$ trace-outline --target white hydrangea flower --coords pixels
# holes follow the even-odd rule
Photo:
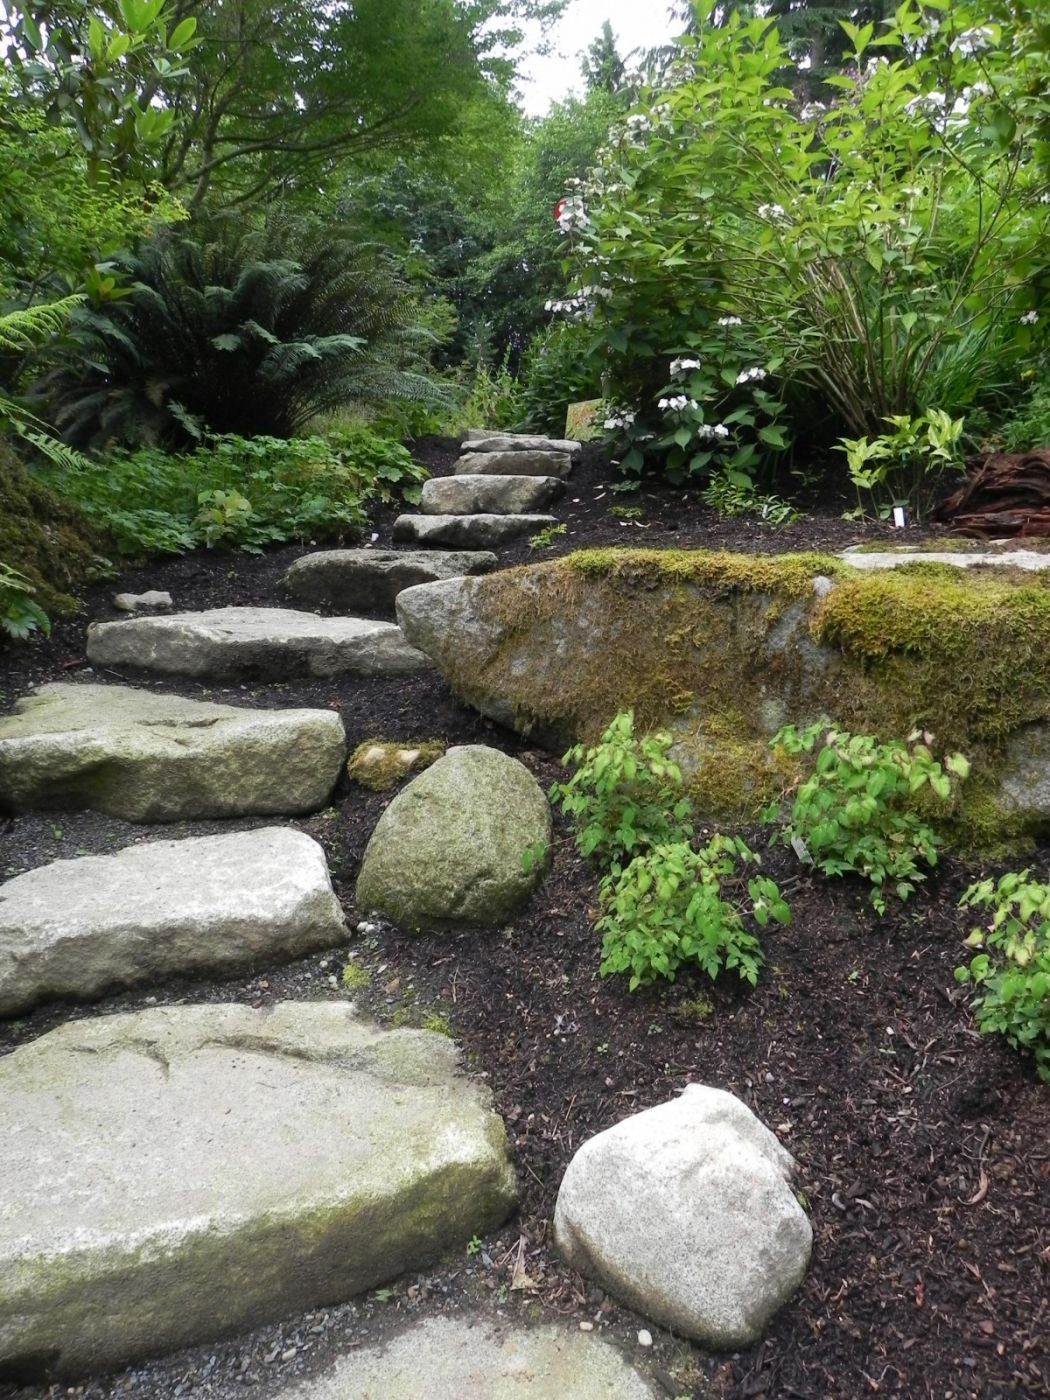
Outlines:
[[[610,431],[627,429],[634,423],[636,416],[635,412],[627,410],[616,410],[605,421],[604,426],[606,430]]]
[[[688,408],[697,409],[698,403],[685,395],[677,395],[659,400],[658,407],[664,410],[674,412],[681,412]]]
[[[967,30],[951,42],[950,50],[964,57],[970,57],[989,48],[993,44],[995,37],[994,31],[985,25]]]
[[[726,315],[719,318],[717,324],[722,327],[730,327],[743,325],[741,317],[730,315]]]
[[[672,377],[676,377],[680,374],[690,371],[700,369],[702,362],[698,359],[681,358],[673,360],[670,364],[670,373]]]
[[[736,382],[738,386],[753,382],[759,382],[767,378],[767,370],[757,366],[743,370],[738,376]]]
[[[1030,325],[1036,324],[1039,320],[1039,313],[1035,310],[1031,310],[1020,317],[1021,324]]]
[[[776,203],[765,203],[758,207],[757,212],[760,218],[773,220],[776,219],[782,219],[787,216],[784,207]]]
[[[696,436],[700,441],[709,442],[714,442],[728,438],[730,434],[729,428],[724,424],[702,424],[696,430]]]

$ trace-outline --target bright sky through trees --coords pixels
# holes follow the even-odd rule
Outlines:
[[[653,47],[665,43],[681,30],[681,21],[670,18],[668,0],[572,0],[565,15],[553,32],[551,52],[547,56],[531,55],[522,66],[521,82],[524,110],[531,115],[543,115],[551,102],[582,90],[583,82],[580,71],[581,55],[599,35],[604,21],[609,20],[617,37],[619,51],[625,58],[633,49]]]

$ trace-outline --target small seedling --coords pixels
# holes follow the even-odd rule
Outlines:
[[[479,1236],[474,1235],[467,1244],[466,1249],[468,1256],[475,1257],[480,1253],[483,1247],[483,1243]]]
[[[534,550],[552,547],[556,539],[567,534],[567,526],[564,523],[543,528],[529,539],[530,548]]]
[[[546,863],[549,851],[549,845],[544,840],[538,840],[523,851],[521,858],[522,871],[526,874],[530,874],[536,867],[541,867]]]

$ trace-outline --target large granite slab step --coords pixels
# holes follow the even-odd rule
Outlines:
[[[431,479],[423,484],[420,509],[425,514],[441,515],[496,514],[522,514],[544,511],[565,492],[564,482],[556,477],[467,475]]]
[[[13,1016],[49,999],[89,1000],[117,987],[128,987],[187,973],[224,973],[256,963],[294,958],[344,941],[345,925],[321,846],[301,831],[277,827],[224,835],[138,844],[112,855],[60,860],[0,884],[0,1016]]]
[[[497,556],[490,551],[360,550],[321,551],[304,556],[291,565],[281,580],[282,590],[299,602],[313,606],[322,606],[364,617],[395,618],[395,596],[405,588],[453,577],[483,574],[497,568]]]
[[[175,1006],[72,1022],[0,1059],[0,1182],[0,1375],[31,1374],[74,1378],[315,1307],[336,1304],[432,1260],[503,1223],[517,1196],[502,1121],[491,1111],[489,1093],[459,1073],[455,1046],[443,1035],[413,1030],[382,1031],[360,1020],[344,1002],[285,1003],[258,1011],[242,1005]]]
[[[267,681],[349,674],[367,676],[405,674],[428,668],[429,660],[407,643],[395,623],[359,618],[321,618],[315,614],[278,608],[230,607],[90,625],[87,632],[87,655],[94,664],[188,677]]]
[[[252,815],[298,815],[324,806],[338,778],[347,748],[342,718],[332,711],[247,709],[159,694],[128,686],[54,683],[39,688],[16,703],[13,714],[0,718],[0,810],[93,809],[137,823]]]
[[[471,515],[404,515],[395,520],[393,536],[396,541],[412,541],[428,545],[446,545],[452,548],[492,547],[557,526],[557,517],[540,514],[501,515],[488,513]]]
[[[577,456],[582,452],[582,443],[576,440],[551,438],[547,435],[502,433],[483,429],[472,429],[465,434],[462,450],[474,452],[550,451]]]
[[[917,564],[935,563],[946,564],[962,569],[989,567],[1018,569],[1029,572],[1041,572],[1050,570],[1050,552],[1017,548],[975,548],[971,550],[930,550],[906,548],[873,551],[858,549],[849,549],[838,556],[854,568],[866,570],[885,570]]]
[[[541,450],[526,450],[479,452],[471,450],[457,458],[455,469],[456,476],[471,475],[510,475],[567,478],[572,469],[572,457],[566,453]]]
[[[654,1400],[663,1392],[648,1384],[613,1345],[591,1334],[552,1325],[528,1327],[502,1320],[497,1322],[435,1316],[413,1325],[386,1343],[356,1350],[341,1357],[326,1374],[282,1390],[275,1400]]]

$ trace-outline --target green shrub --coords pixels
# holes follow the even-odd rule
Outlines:
[[[948,756],[943,767],[928,749],[929,737],[915,731],[906,742],[881,743],[870,735],[851,735],[820,721],[800,732],[794,725],[782,728],[772,742],[793,756],[817,751],[815,770],[799,787],[782,834],[783,843],[792,845],[800,857],[831,877],[853,872],[872,883],[871,903],[884,914],[888,892],[905,901],[925,877],[919,864],[936,865],[941,839],[914,808],[914,798],[926,791],[945,804],[953,797],[953,782],[964,780],[970,767],[961,753]],[[770,823],[780,817],[779,803],[764,811],[763,819]]]
[[[15,640],[23,640],[36,630],[46,635],[50,635],[50,621],[46,613],[34,599],[35,589],[25,576],[0,560],[0,631]]]
[[[1004,451],[1026,453],[1037,449],[1050,447],[1050,386],[1040,384],[1015,410],[1012,414],[1000,423],[996,434]]]
[[[550,799],[574,819],[577,829],[577,846],[584,856],[596,854],[607,860],[618,860],[649,848],[687,840],[691,834],[691,805],[684,794],[680,770],[667,754],[673,742],[671,735],[660,730],[642,738],[635,736],[633,711],[618,713],[595,748],[577,745],[564,756],[563,764],[576,766],[570,781],[552,785]]]
[[[630,973],[630,991],[661,978],[673,981],[681,966],[697,966],[714,981],[724,971],[735,971],[741,979],[755,986],[763,958],[758,938],[745,927],[745,916],[764,927],[771,918],[782,924],[790,923],[790,910],[772,879],[756,875],[749,879],[741,872],[758,865],[758,856],[740,839],[718,834],[698,852],[685,841],[657,845],[634,858],[624,869],[616,865],[600,884],[602,915],[595,926],[603,935],[601,974]]]
[[[965,942],[969,948],[980,949],[968,966],[955,969],[956,980],[975,989],[974,1003],[981,1032],[1002,1034],[1013,1048],[1032,1053],[1040,1079],[1050,1084],[1050,885],[1032,880],[1028,869],[1003,876],[997,883],[989,879],[971,885],[960,901],[961,908],[993,910],[989,926],[974,930]]]
[[[41,474],[91,521],[106,527],[122,554],[179,553],[201,545],[220,545],[256,552],[270,544],[293,540],[339,538],[355,532],[365,523],[365,506],[369,501],[394,499],[402,490],[413,496],[424,473],[402,448],[361,427],[341,429],[329,439],[218,436],[191,454],[169,454],[154,448],[119,454],[60,470],[52,466],[41,467]]]
[[[523,355],[519,373],[523,421],[527,429],[560,437],[564,434],[568,407],[573,403],[600,398],[602,394],[601,371],[593,351],[593,333],[586,326],[571,322],[562,322],[537,332],[530,338]]]
[[[748,516],[774,529],[781,528],[802,518],[800,512],[776,495],[760,493],[746,474],[733,471],[722,471],[711,478],[703,493],[703,501],[720,514],[732,518]]]
[[[235,234],[228,226],[209,244],[167,234],[115,264],[130,290],[126,296],[75,311],[60,362],[40,382],[54,423],[67,441],[85,447],[159,445],[188,447],[210,433],[290,437],[318,414],[349,403],[380,404],[393,398],[440,402],[446,397],[423,371],[434,337],[419,314],[414,296],[386,255],[358,243],[346,230],[283,224],[260,233]]]
[[[948,471],[965,472],[961,446],[965,424],[964,418],[953,419],[944,411],[932,409],[920,416],[892,415],[885,420],[895,430],[872,438],[842,439],[836,450],[845,453],[850,479],[857,493],[858,509],[849,513],[852,518],[863,518],[865,509],[862,493],[868,496],[881,516],[888,516],[895,500],[908,501],[919,518],[925,515],[943,475]]]

